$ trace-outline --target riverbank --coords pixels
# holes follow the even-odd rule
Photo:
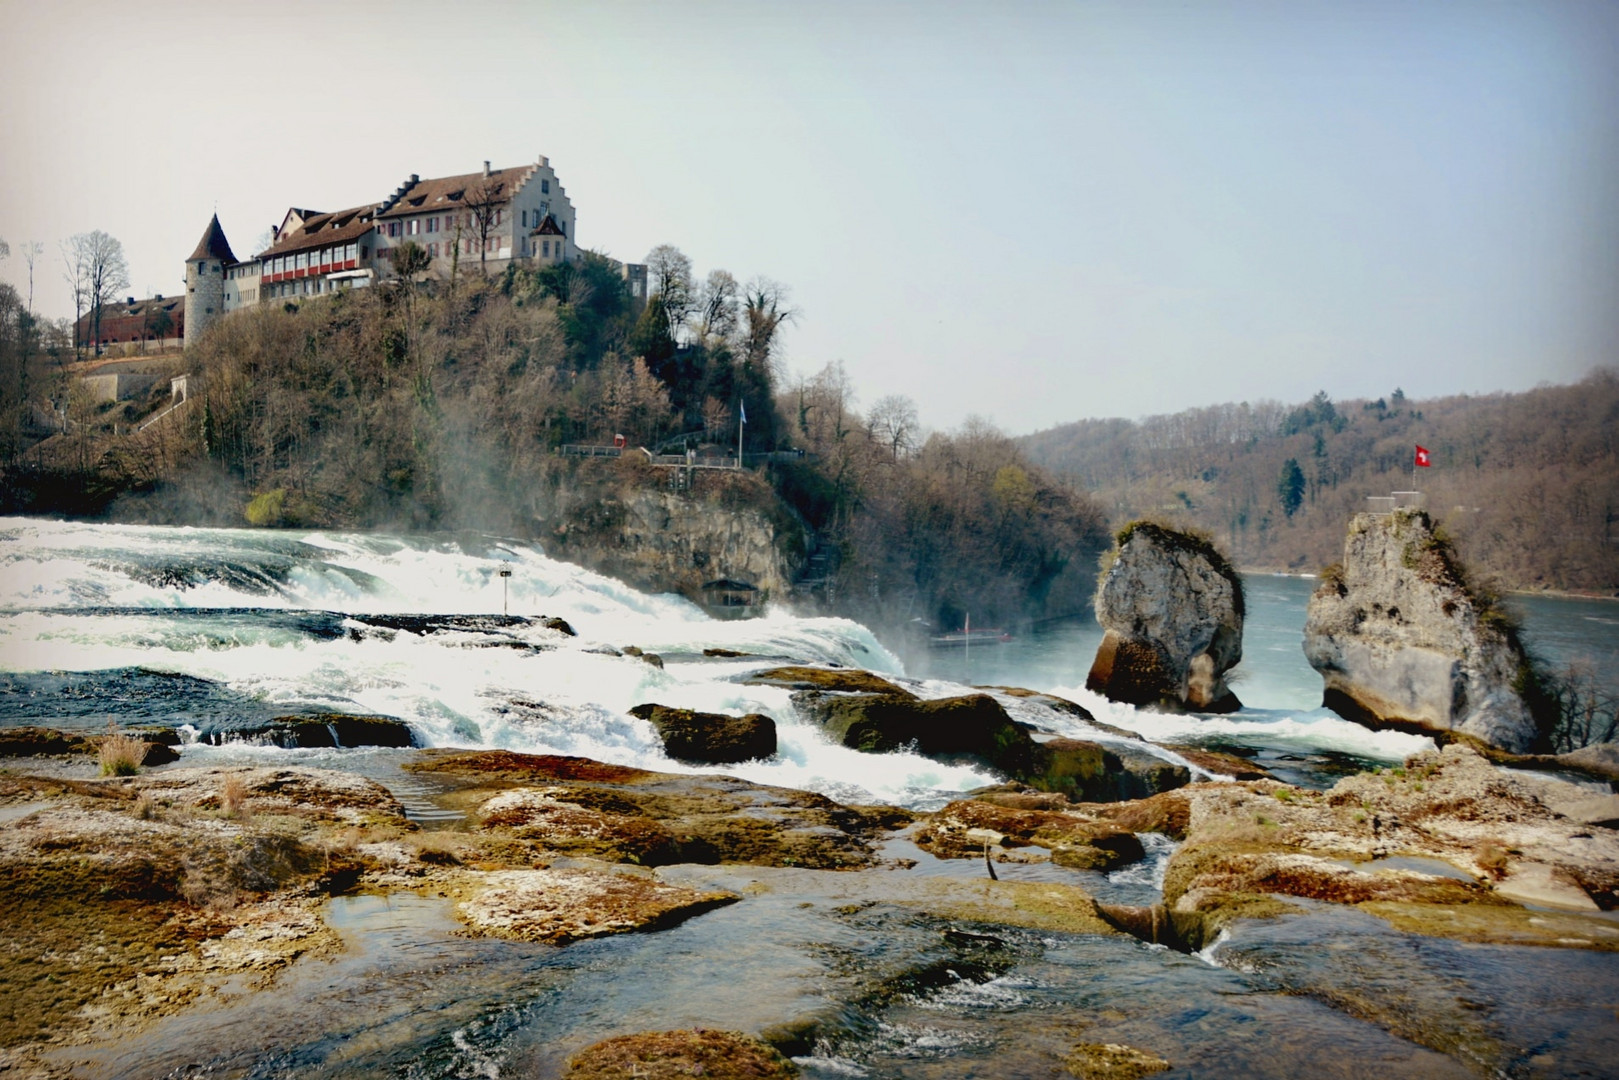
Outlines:
[[[1611,965],[1594,970],[1573,956],[1619,950],[1619,923],[1609,914],[1619,882],[1619,813],[1587,782],[1509,772],[1456,745],[1389,771],[1353,775],[1323,793],[1270,780],[1200,782],[1145,799],[1097,805],[1001,785],[929,813],[853,805],[726,776],[662,773],[575,758],[482,751],[398,751],[382,779],[292,765],[198,765],[213,749],[129,777],[95,778],[89,759],[6,759],[0,779],[6,934],[0,1061],[31,1076],[83,1077],[162,1072],[175,1063],[299,1060],[304,1075],[338,1075],[356,1064],[345,1044],[367,1029],[366,1072],[390,1074],[397,1055],[425,1055],[429,1075],[452,1075],[475,1059],[533,1076],[564,1076],[568,1058],[603,1039],[692,1026],[735,1028],[776,1048],[805,1076],[914,1074],[965,1068],[993,1077],[1035,1067],[1090,1077],[1086,1047],[1122,1045],[1182,1076],[1282,1075],[1303,1047],[1377,1046],[1381,1075],[1436,1076],[1504,1069],[1531,1051],[1518,1003],[1490,998],[1491,967],[1470,972],[1465,993],[1446,971],[1389,970],[1406,984],[1398,1001],[1371,992],[1363,962],[1326,944],[1349,929],[1391,956],[1420,942],[1465,941],[1510,965],[1520,983],[1619,993]],[[1220,1032],[1163,1026],[1167,1000],[1215,994],[1267,1013],[1276,976],[1244,968],[1255,949],[1308,983],[1296,1029],[1236,1050]],[[445,1016],[383,1024],[322,1011],[332,992],[391,1017],[399,972],[381,948],[430,953],[464,973],[458,990],[434,990]],[[1573,1036],[1576,1009],[1554,1020],[1571,1031],[1532,1073],[1571,1076],[1619,1048],[1612,1028]],[[1093,994],[1064,998],[1080,969],[1090,971]],[[246,1015],[272,1018],[239,1046]],[[682,970],[667,986],[646,979],[673,962]]]

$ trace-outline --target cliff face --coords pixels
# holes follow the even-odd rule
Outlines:
[[[1088,688],[1123,702],[1226,713],[1242,707],[1224,680],[1224,674],[1240,661],[1244,609],[1240,578],[1219,553],[1199,538],[1149,524],[1137,524],[1128,530],[1097,592],[1096,617],[1106,632],[1087,681]]]
[[[1521,648],[1504,622],[1478,601],[1467,587],[1448,545],[1435,535],[1431,520],[1422,511],[1401,511],[1389,516],[1362,513],[1351,520],[1341,571],[1328,574],[1309,601],[1304,636],[1304,653],[1325,682],[1324,704],[1349,719],[1376,724],[1390,722],[1463,732],[1515,753],[1530,750],[1537,732],[1526,703],[1513,688],[1527,662]]]
[[[766,599],[785,596],[802,555],[803,537],[786,526],[765,506],[748,504],[744,500],[641,489],[574,500],[547,521],[541,540],[549,554],[614,577],[647,592],[675,592],[701,605],[716,602],[721,592],[735,600],[753,599],[757,604],[720,609],[720,613],[746,613],[759,610]],[[756,591],[703,589],[719,581],[751,585]]]

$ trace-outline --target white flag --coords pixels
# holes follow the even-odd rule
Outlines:
[[[740,423],[745,425],[747,421],[746,419],[745,402],[739,401],[739,407]]]

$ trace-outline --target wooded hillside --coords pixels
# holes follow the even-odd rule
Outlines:
[[[1415,470],[1429,510],[1457,537],[1468,560],[1507,588],[1543,588],[1619,594],[1619,375],[1605,368],[1570,386],[1544,386],[1525,393],[1409,400],[1398,390],[1385,399],[1332,402],[1324,393],[1296,407],[1272,401],[1219,405],[1140,420],[1094,420],[1062,425],[1019,440],[1032,459],[1094,493],[1116,525],[1142,515],[1160,516],[1207,530],[1245,567],[1309,572],[1339,559],[1347,517],[1369,507],[1366,498],[1412,489],[1414,447],[1420,444],[1432,452],[1432,467]]]

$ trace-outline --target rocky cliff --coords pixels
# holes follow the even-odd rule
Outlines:
[[[1140,521],[1121,532],[1114,562],[1104,575],[1095,602],[1096,617],[1106,632],[1086,682],[1089,689],[1132,704],[1215,712],[1233,712],[1241,706],[1223,676],[1240,661],[1244,604],[1240,578],[1220,553],[1200,537]]]
[[[1349,719],[1372,724],[1392,723],[1468,734],[1509,751],[1524,752],[1535,744],[1537,732],[1530,711],[1517,689],[1528,673],[1528,662],[1509,622],[1470,587],[1453,551],[1424,511],[1399,511],[1391,515],[1361,514],[1351,520],[1341,566],[1329,568],[1309,603],[1304,635],[1304,653],[1325,681],[1324,704]]]
[[[642,486],[571,484],[553,502],[539,534],[547,553],[617,578],[645,592],[674,592],[717,611],[757,612],[772,597],[784,597],[803,558],[803,535],[766,485],[751,476],[714,478],[694,491]],[[718,587],[718,582],[752,589]]]

